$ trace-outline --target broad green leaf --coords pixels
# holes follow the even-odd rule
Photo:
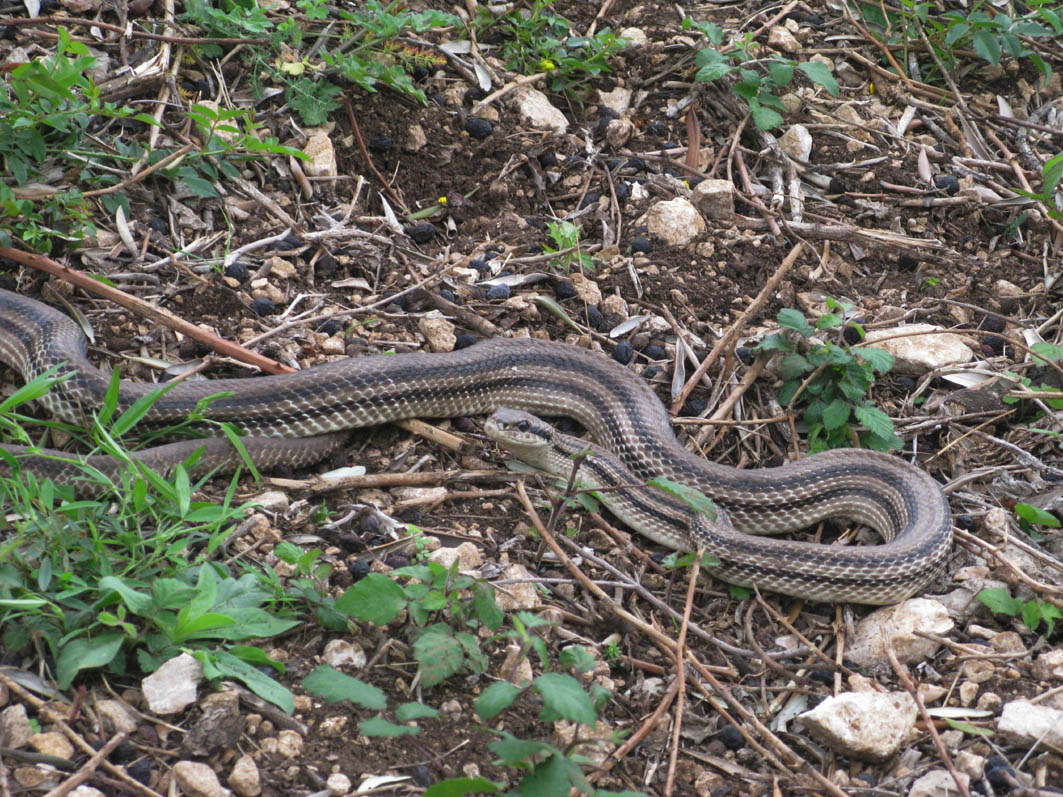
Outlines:
[[[243,659],[227,651],[220,650],[213,653],[214,662],[223,677],[230,677],[240,681],[258,696],[276,705],[290,715],[294,712],[294,696],[286,687]],[[198,651],[196,655],[203,653],[205,651]]]
[[[491,794],[496,794],[501,790],[498,785],[480,776],[471,778],[451,778],[432,785],[424,793],[423,797],[466,797],[466,795]]]
[[[857,405],[853,407],[853,411],[858,421],[866,427],[873,434],[879,437],[888,438],[895,434],[892,420],[881,410],[874,407]]]
[[[993,612],[1010,616],[1016,616],[1022,610],[1023,600],[1011,596],[1009,590],[1005,588],[982,589],[977,595],[978,600]]]
[[[439,710],[431,707],[419,702],[408,702],[399,705],[396,710],[396,717],[401,722],[407,722],[423,718],[434,718],[439,716]]]
[[[580,645],[574,644],[566,647],[562,649],[559,658],[560,664],[565,667],[571,667],[578,672],[587,672],[595,666],[596,660],[593,654],[586,648]]]
[[[387,698],[380,689],[359,679],[344,674],[326,665],[320,665],[302,680],[302,686],[313,694],[330,702],[349,700],[356,704],[372,710],[383,710],[387,705]]]
[[[413,644],[413,653],[420,666],[421,680],[425,687],[432,687],[460,671],[464,661],[464,655],[461,643],[455,637],[451,628],[444,624],[438,623],[427,628]]]
[[[598,719],[590,697],[577,680],[571,676],[563,673],[550,672],[538,676],[533,682],[533,686],[541,695],[544,705],[544,711],[552,712],[571,721],[593,726]]]
[[[503,711],[511,706],[513,702],[521,693],[522,689],[506,681],[498,681],[489,685],[474,702],[474,710],[477,716],[485,722],[491,720]]]
[[[822,422],[825,428],[830,431],[841,428],[848,421],[852,407],[847,401],[840,399],[835,399],[823,409]]]
[[[406,604],[406,598],[402,587],[386,576],[379,573],[370,573],[345,591],[343,595],[336,601],[335,608],[360,621],[369,622],[379,626],[385,625],[395,619]]]
[[[395,737],[420,734],[419,726],[401,725],[390,722],[378,716],[361,721],[358,729],[365,735],[371,737]]]
[[[1016,515],[1030,523],[1056,528],[1060,527],[1060,520],[1053,514],[1033,505],[1025,503],[1016,503],[1014,510]]]
[[[814,333],[814,329],[800,311],[790,308],[782,308],[777,315],[777,322],[781,327],[795,330],[804,337],[809,337]]]
[[[555,748],[544,742],[520,739],[507,732],[502,731],[502,738],[489,743],[488,748],[499,757],[501,763],[507,766],[514,766],[526,760],[544,753],[560,753]]]
[[[714,503],[700,491],[696,488],[676,482],[662,476],[651,478],[647,483],[675,496],[684,502],[694,512],[705,515],[712,523],[717,520],[718,514]]]
[[[111,590],[117,593],[129,611],[136,615],[145,616],[152,609],[153,601],[151,597],[132,588],[121,579],[114,576],[105,576],[100,580],[98,588],[100,594],[104,595]]]
[[[894,361],[893,355],[889,352],[883,349],[872,347],[863,347],[853,350],[857,355],[871,366],[874,371],[880,373],[886,373],[893,367]]]
[[[111,663],[119,653],[125,637],[119,630],[100,634],[90,639],[82,638],[75,639],[64,646],[59,653],[56,663],[56,680],[60,689],[67,689],[81,670],[103,667]]]
[[[974,49],[979,56],[990,63],[995,64],[999,63],[1001,54],[1001,49],[999,41],[995,35],[989,31],[984,29],[978,29],[973,32],[972,37],[972,44]]]
[[[833,97],[838,97],[840,90],[839,85],[827,65],[821,62],[813,61],[798,63],[797,68],[804,73],[810,81],[821,86]]]

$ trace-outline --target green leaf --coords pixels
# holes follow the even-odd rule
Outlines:
[[[994,735],[993,729],[979,727],[965,721],[956,720],[949,718],[943,718],[946,724],[951,728],[973,736],[977,736],[988,737]]]
[[[768,70],[772,83],[777,87],[782,88],[787,86],[792,79],[794,68],[793,64],[778,60],[773,60],[768,62]]]
[[[423,797],[462,797],[475,794],[497,794],[500,790],[499,785],[480,776],[472,778],[451,778],[432,785],[424,793]]]
[[[792,351],[793,347],[792,343],[782,333],[772,333],[764,338],[754,349],[758,352],[787,351]]]
[[[756,101],[750,101],[749,105],[752,118],[757,128],[761,130],[771,130],[785,122],[783,118],[778,112],[767,107]]]
[[[365,735],[371,737],[396,737],[419,734],[421,729],[417,726],[395,724],[377,716],[362,721],[359,725],[359,730]]]
[[[439,716],[439,710],[431,707],[419,702],[408,702],[399,705],[396,710],[396,717],[401,722],[407,722],[423,718],[435,718]]]
[[[831,72],[830,68],[824,63],[816,61],[810,61],[797,64],[797,68],[804,73],[809,80],[816,84],[821,86],[833,97],[838,97],[840,90],[839,84]]]
[[[153,601],[151,596],[139,592],[128,585],[121,579],[114,576],[105,576],[100,580],[98,589],[101,596],[105,596],[111,589],[118,594],[125,605],[132,613],[141,616],[145,616],[153,609]]]
[[[421,682],[427,687],[432,687],[460,671],[464,661],[463,647],[450,627],[440,622],[427,628],[413,644],[413,653],[420,666]]]
[[[478,582],[474,588],[473,605],[475,615],[490,631],[497,631],[504,621],[504,614],[497,604],[494,589],[489,583]]]
[[[842,399],[836,399],[831,402],[823,409],[822,420],[823,425],[829,432],[840,428],[848,421],[852,407],[848,402]]]
[[[815,369],[812,363],[802,355],[795,353],[790,353],[783,356],[780,361],[778,367],[779,376],[786,381],[799,379]]]
[[[294,696],[286,687],[243,659],[223,650],[213,652],[214,663],[222,677],[228,677],[240,681],[258,696],[274,704],[290,715],[294,713]],[[195,654],[198,659],[200,654],[207,655],[204,651],[199,651]]]
[[[498,757],[503,765],[512,767],[521,763],[526,760],[544,753],[559,753],[557,749],[546,743],[537,741],[520,739],[504,731],[500,734],[503,738],[490,742],[487,747]],[[563,794],[568,792],[557,792]]]
[[[871,347],[862,347],[854,350],[858,356],[871,366],[874,371],[878,373],[886,373],[893,368],[894,358],[891,353],[883,349]]]
[[[999,41],[995,35],[989,31],[984,29],[977,29],[972,35],[972,45],[977,54],[985,60],[992,64],[1000,63],[1001,49]]]
[[[992,612],[1012,616],[1017,616],[1023,607],[1023,600],[1012,597],[1008,589],[1003,588],[982,589],[977,596],[978,600]]]
[[[881,410],[874,407],[857,405],[853,407],[853,411],[858,421],[863,425],[873,434],[879,437],[888,438],[895,434],[892,420]]]
[[[712,523],[717,520],[718,514],[714,503],[697,488],[675,482],[663,476],[658,476],[649,480],[647,484],[659,488],[683,501],[690,509],[696,513],[705,515]]]
[[[474,711],[479,718],[484,721],[489,721],[511,706],[513,702],[524,690],[506,681],[498,681],[489,685],[474,702]]]
[[[370,622],[377,626],[385,625],[394,620],[406,605],[406,598],[403,588],[385,575],[378,573],[370,573],[345,591],[343,595],[336,601],[335,608],[363,622]]]
[[[844,320],[841,316],[835,313],[826,313],[818,318],[815,325],[817,329],[821,330],[840,326]]]
[[[782,308],[777,315],[777,321],[780,327],[788,329],[793,329],[806,338],[811,337],[815,331],[806,318],[800,311],[790,308]]]
[[[544,705],[544,712],[551,712],[571,721],[593,726],[597,720],[597,715],[590,697],[577,680],[571,676],[563,673],[545,673],[534,679],[533,686],[541,695]]]
[[[103,667],[114,661],[122,646],[125,636],[119,631],[112,631],[97,635],[91,639],[85,638],[75,639],[63,646],[56,661],[56,680],[60,689],[67,689],[81,670]]]
[[[361,680],[342,673],[327,665],[320,665],[302,680],[302,686],[313,694],[330,702],[338,702],[347,700],[371,710],[383,710],[387,705],[387,698],[382,690]]]
[[[1060,520],[1053,514],[1033,505],[1025,503],[1016,503],[1014,510],[1017,516],[1030,523],[1056,528],[1060,527]]]
[[[562,649],[559,658],[560,664],[565,667],[570,667],[574,669],[578,672],[587,672],[594,668],[596,660],[593,654],[586,648],[580,645],[573,644]]]

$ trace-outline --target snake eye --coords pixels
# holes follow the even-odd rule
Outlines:
[[[530,425],[529,421],[525,419],[518,422],[516,426],[517,429],[522,432],[526,432],[530,429]]]

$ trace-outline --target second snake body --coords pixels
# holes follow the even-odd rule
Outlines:
[[[701,459],[682,448],[673,435],[667,412],[653,391],[633,373],[602,355],[562,343],[523,339],[492,339],[455,352],[365,356],[328,363],[291,374],[241,379],[187,381],[174,386],[153,404],[144,420],[155,424],[184,421],[202,400],[221,393],[205,413],[212,420],[230,422],[252,437],[299,438],[415,417],[447,417],[490,413],[504,407],[575,419],[642,479],[660,475],[696,488],[722,507],[735,527],[748,534],[735,535],[734,545],[755,568],[758,586],[816,600],[892,603],[914,594],[941,570],[951,546],[951,520],[945,495],[931,476],[896,457],[867,450],[833,450],[775,468],[741,470]],[[87,360],[83,332],[66,315],[31,299],[0,289],[0,360],[19,370],[27,382],[54,365],[73,374],[40,402],[58,418],[82,424],[102,402],[111,381]],[[826,518],[841,516],[873,527],[887,542],[877,546],[830,546],[752,536],[801,529]],[[123,407],[158,389],[155,385],[121,381],[119,404]]]

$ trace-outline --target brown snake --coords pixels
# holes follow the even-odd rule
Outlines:
[[[152,405],[144,420],[155,425],[184,421],[201,400],[224,393],[204,413],[210,420],[230,422],[247,434],[245,446],[264,467],[277,462],[295,464],[321,457],[336,444],[333,437],[309,445],[257,438],[304,438],[401,419],[486,414],[504,407],[575,419],[641,479],[661,476],[697,488],[724,510],[731,523],[746,534],[731,534],[722,560],[731,555],[748,570],[747,583],[805,598],[878,604],[893,603],[915,594],[942,569],[951,547],[951,519],[945,495],[933,477],[895,456],[867,450],[833,450],[778,467],[746,471],[707,461],[683,449],[673,435],[667,412],[651,388],[630,371],[600,354],[566,344],[528,339],[491,339],[462,350],[436,354],[415,353],[361,357],[319,365],[296,373],[252,378],[187,381],[174,385]],[[87,360],[84,334],[63,314],[36,301],[0,289],[0,360],[17,369],[27,382],[54,366],[71,376],[38,401],[61,420],[82,424],[103,401],[110,381]],[[832,546],[752,536],[801,529],[829,517],[845,517],[874,528],[886,542],[876,546]],[[119,403],[123,409],[159,386],[121,381]],[[186,456],[203,442],[185,441],[180,457]]]

